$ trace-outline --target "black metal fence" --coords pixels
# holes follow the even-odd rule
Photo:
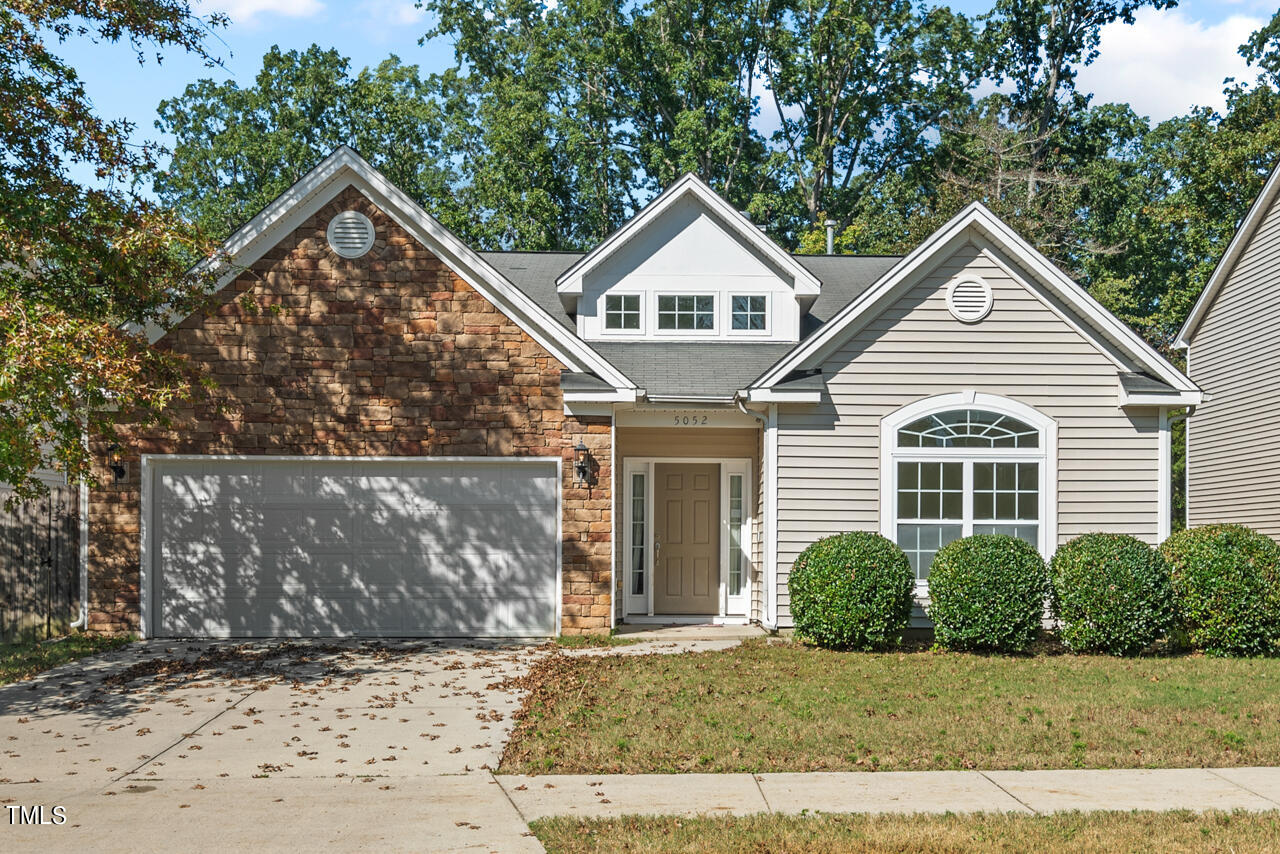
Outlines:
[[[0,486],[0,642],[38,640],[62,633],[73,619],[78,605],[79,551],[78,490],[68,485],[53,486],[47,496],[21,503],[12,511],[3,507],[8,492]]]

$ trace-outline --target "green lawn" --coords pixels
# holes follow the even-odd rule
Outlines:
[[[603,648],[632,645],[640,641],[636,639],[623,636],[604,634],[586,634],[582,635],[561,635],[556,637],[555,642],[557,646],[568,649]]]
[[[136,639],[131,636],[107,636],[76,634],[56,641],[40,642],[25,642],[13,644],[0,644],[0,685],[27,679],[39,673],[85,656],[107,651],[127,645]]]
[[[750,642],[732,650],[685,655],[551,656],[520,681],[530,689],[500,768],[508,773],[762,772],[766,771],[1193,767],[1280,764],[1280,659],[1213,659],[1196,656],[1132,659],[1063,655],[1000,657],[922,651],[878,654],[831,652],[788,643]]]
[[[1065,813],[1048,816],[1006,816],[987,814],[959,816],[827,815],[806,817],[763,815],[740,818],[709,818],[631,817],[609,820],[586,820],[564,817],[534,821],[530,826],[549,854],[693,852],[751,852],[755,854],[794,854],[798,852],[919,852],[926,854],[949,852],[993,852],[1068,851],[1078,854],[1125,852],[1270,852],[1280,850],[1280,813]]]

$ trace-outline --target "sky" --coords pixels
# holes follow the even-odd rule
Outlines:
[[[76,40],[61,46],[61,53],[79,72],[100,116],[132,120],[142,138],[164,140],[153,126],[159,101],[181,94],[186,84],[204,76],[249,85],[260,66],[261,57],[273,45],[301,51],[313,43],[335,48],[351,59],[353,71],[377,63],[391,53],[429,73],[446,69],[453,61],[452,45],[444,38],[418,45],[432,23],[410,0],[196,0],[195,5],[201,13],[226,12],[233,22],[210,39],[211,51],[223,59],[223,67],[209,68],[187,56],[172,51],[158,67],[152,59],[140,66],[129,47]],[[1157,121],[1184,113],[1193,106],[1223,107],[1223,78],[1253,78],[1236,49],[1275,12],[1275,0],[1185,0],[1176,8],[1164,11],[1142,10],[1133,25],[1113,24],[1103,32],[1100,59],[1080,72],[1079,87],[1094,94],[1094,103],[1129,102],[1138,113]],[[961,12],[976,14],[989,8],[989,0],[957,0],[949,5]]]

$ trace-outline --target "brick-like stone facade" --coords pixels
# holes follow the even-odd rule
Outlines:
[[[606,631],[610,621],[610,420],[566,417],[559,385],[560,362],[353,187],[349,187],[226,288],[215,311],[187,319],[162,339],[162,345],[182,354],[218,385],[208,398],[174,408],[170,428],[140,430],[123,424],[120,436],[129,475],[115,486],[104,466],[90,498],[90,627],[107,631],[135,631],[140,625],[140,454],[560,456],[563,462],[562,632]],[[377,243],[362,259],[344,260],[329,249],[325,235],[330,217],[347,208],[365,212],[377,229]],[[582,439],[600,467],[590,490],[573,485],[573,447]],[[248,292],[261,311],[246,311],[237,299]]]

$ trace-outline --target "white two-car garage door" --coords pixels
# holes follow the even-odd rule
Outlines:
[[[369,460],[346,458],[230,459],[226,457],[147,457],[143,500],[147,612],[144,616],[154,636],[245,637],[296,636],[529,636],[555,634],[558,555],[558,468],[555,459],[448,460]]]

